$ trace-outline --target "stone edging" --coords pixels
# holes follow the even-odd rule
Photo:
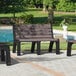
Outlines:
[[[12,29],[12,26],[0,26],[0,29]]]

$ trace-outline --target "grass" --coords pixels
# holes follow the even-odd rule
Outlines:
[[[44,14],[42,10],[42,9],[29,8],[27,9],[23,12],[21,12],[15,13],[17,18],[18,17],[20,16],[24,13],[29,14],[33,14],[35,18],[36,17],[46,17],[47,15],[48,14],[44,12]],[[2,13],[1,12],[0,17],[13,17],[13,13],[5,13],[7,14]]]
[[[71,31],[75,31],[76,33],[76,24],[72,24],[68,26],[68,30]]]
[[[28,42],[23,42],[25,43],[21,43],[21,49],[22,51],[31,50],[31,43],[30,42],[26,43]],[[60,50],[67,50],[67,42],[60,42]],[[46,49],[48,52],[49,44],[50,43],[41,43],[41,49],[42,51]],[[76,50],[76,44],[73,44],[72,49],[75,50]],[[53,49],[57,48],[56,47],[54,43]],[[11,45],[11,49],[12,51],[12,47]],[[35,49],[36,51],[36,48]]]
[[[68,29],[68,31],[76,32],[76,24],[69,24]],[[59,23],[56,24],[55,23],[53,27],[54,29],[63,30],[62,27],[62,25],[61,27]]]
[[[23,13],[30,14],[32,14],[34,17],[33,23],[47,23],[48,22],[48,18],[46,17],[48,17],[48,13],[47,12],[43,12],[42,9],[38,8],[40,9],[33,8],[29,8],[24,11],[26,12],[22,12],[16,13],[16,17],[20,17]],[[74,14],[70,14],[70,15],[65,13],[63,14],[55,13],[54,16],[54,20],[55,24],[54,22],[53,27],[54,29],[58,29],[62,30],[62,27],[60,25],[61,21],[66,17],[71,18],[76,18],[76,15]],[[69,24],[68,29],[70,31],[76,31],[76,21],[75,23]],[[9,13],[5,14],[0,14],[0,17],[13,17],[13,14],[12,13]]]

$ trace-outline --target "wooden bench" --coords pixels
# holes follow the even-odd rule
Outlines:
[[[17,45],[17,55],[20,55],[21,50],[20,46],[20,42],[32,42],[31,52],[34,52],[35,44],[36,42],[37,44],[37,54],[40,55],[40,42],[43,41],[50,41],[49,50],[49,52],[52,52],[52,48],[55,41],[56,45],[56,54],[60,54],[60,53],[59,49],[60,51],[59,44],[59,39],[56,39],[53,37],[52,24],[26,24],[22,25],[15,25],[13,26],[14,38],[14,42],[13,49],[14,47],[13,52],[16,52],[15,49],[16,51],[16,47]]]
[[[67,43],[67,56],[71,56],[72,44],[75,44],[76,42],[76,40],[68,40]]]
[[[0,43],[0,47],[1,57],[1,61],[6,61],[6,65],[11,65],[11,61],[10,50],[9,45],[5,43]]]

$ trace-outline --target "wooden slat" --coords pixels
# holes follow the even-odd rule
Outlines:
[[[34,39],[38,38],[36,39],[40,38],[38,39],[42,38],[41,39],[45,38],[45,40],[48,40],[46,38],[52,38],[53,36],[53,34],[52,29],[49,24],[29,24],[27,25],[18,25],[14,26],[14,30],[16,38],[15,36],[15,38],[19,40],[20,39],[28,39],[29,40],[31,38],[36,38]]]
[[[18,41],[26,42],[37,41],[57,41],[57,39],[53,39],[47,38],[30,38],[28,39],[21,39]]]

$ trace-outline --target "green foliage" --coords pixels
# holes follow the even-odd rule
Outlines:
[[[66,11],[66,6],[67,4],[65,0],[59,0],[59,2],[57,6],[57,10],[61,10]]]
[[[20,18],[22,19],[24,23],[33,23],[33,20],[34,18],[32,14],[27,15],[29,14],[24,13]]]
[[[27,4],[28,7],[32,7],[41,8],[43,7],[43,0],[25,0]]]
[[[25,4],[24,0],[0,0],[0,13],[6,13],[10,12],[8,13],[15,12],[23,11]]]
[[[59,0],[59,2],[57,6],[56,5],[57,10],[62,11],[75,11],[76,7],[75,3],[72,2],[74,1],[67,0],[69,1],[63,0]]]
[[[50,0],[43,0],[43,4],[45,5],[49,5]]]
[[[54,9],[55,9],[57,4],[58,4],[58,0],[43,0],[43,2],[44,6],[48,6]]]

